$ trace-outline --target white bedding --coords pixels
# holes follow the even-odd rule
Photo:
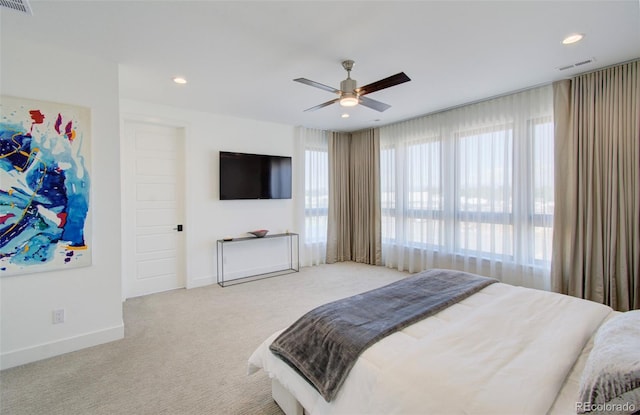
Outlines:
[[[387,337],[366,350],[360,357],[334,400],[328,403],[287,365],[270,352],[268,347],[279,333],[274,333],[249,358],[250,373],[262,368],[291,392],[310,415],[334,414],[543,414],[549,412],[574,365],[592,335],[612,311],[609,307],[567,296],[497,283],[435,315]],[[554,406],[553,413],[575,413],[575,404],[568,395]]]

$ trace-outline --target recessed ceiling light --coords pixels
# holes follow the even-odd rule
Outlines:
[[[571,34],[563,39],[562,43],[566,45],[575,43],[583,39],[584,35],[582,34]]]
[[[174,77],[173,80],[175,83],[180,84],[186,84],[187,82],[187,80],[185,78],[181,77]]]
[[[340,116],[343,118],[348,118],[351,116],[347,113],[344,113]]]

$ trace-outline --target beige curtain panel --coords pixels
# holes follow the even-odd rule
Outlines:
[[[351,191],[352,259],[357,262],[377,265],[381,265],[381,228],[380,185],[380,150],[379,129],[372,129],[353,133],[351,140]]]
[[[329,199],[327,241],[327,263],[333,263],[351,260],[351,232],[350,175],[350,149],[351,135],[347,133],[332,133],[329,139]]]
[[[329,200],[327,246],[327,264],[343,261],[353,261],[377,265],[381,265],[381,237],[380,182],[379,161],[380,153],[378,128],[354,133],[333,133],[329,140]]]
[[[640,121],[640,82],[639,61],[624,64],[554,83],[555,155],[555,202],[553,247],[551,277],[554,291],[607,304],[620,311],[640,308]]]

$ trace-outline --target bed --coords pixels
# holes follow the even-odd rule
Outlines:
[[[313,414],[515,414],[636,413],[640,408],[640,311],[618,313],[603,305],[559,294],[508,285],[496,282],[441,310],[380,339],[361,353],[335,395],[328,399],[296,370],[269,349],[285,330],[276,332],[264,341],[249,358],[249,374],[263,369],[272,378],[272,396],[287,415]],[[611,378],[617,385],[611,390]]]

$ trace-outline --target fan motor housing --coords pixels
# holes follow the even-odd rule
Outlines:
[[[351,92],[355,92],[356,88],[357,88],[357,84],[356,80],[350,78],[346,78],[348,79],[342,80],[340,86],[340,90],[344,93]]]

